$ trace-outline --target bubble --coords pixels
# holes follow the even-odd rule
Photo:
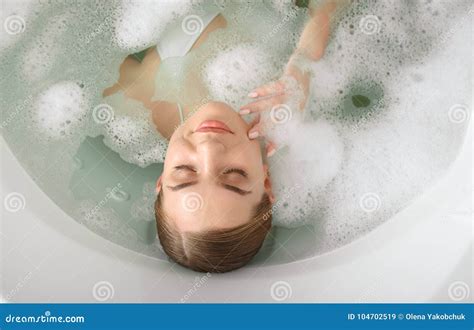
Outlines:
[[[122,1],[122,5],[118,12],[118,18],[115,22],[114,31],[115,29],[115,39],[117,43],[121,48],[129,50],[135,50],[141,48],[145,48],[151,44],[157,42],[167,25],[171,24],[176,17],[187,14],[192,8],[192,1],[180,0],[156,2],[132,0]]]
[[[273,70],[269,54],[266,53],[263,48],[256,44],[241,44],[235,45],[228,49],[220,51],[217,55],[208,60],[204,68],[203,77],[213,99],[220,100],[230,104],[234,107],[241,103],[241,100],[246,98],[247,93],[256,87],[269,81]]]
[[[82,90],[75,82],[68,81],[64,81],[51,86],[39,95],[34,108],[34,120],[39,130],[46,136],[55,139],[60,139],[72,136],[76,130],[80,128],[83,120],[86,114],[87,101],[84,97]]]
[[[124,160],[142,167],[163,161],[167,146],[167,142],[159,133],[150,119],[149,110],[145,108],[142,103],[126,97],[122,93],[118,93],[106,98],[107,103],[99,106],[94,109],[96,114],[93,118],[99,118],[95,122],[99,124],[99,130],[104,136],[104,143],[113,150],[119,153]]]
[[[462,143],[472,108],[470,66],[471,56],[470,44],[464,41],[470,37],[472,6],[468,1],[390,2],[370,0],[352,3],[344,12],[336,13],[339,24],[335,25],[323,57],[305,68],[311,72],[308,101],[303,115],[291,100],[282,102],[291,109],[265,110],[273,130],[267,133],[279,148],[269,161],[272,181],[277,199],[272,212],[274,225],[294,228],[303,225],[313,225],[318,239],[305,246],[307,253],[322,253],[360,237],[393,216],[442,176],[456,156]],[[107,206],[92,212],[98,201],[91,201],[86,209],[70,196],[70,179],[77,169],[95,165],[86,157],[79,161],[71,157],[87,136],[100,137],[108,148],[118,153],[123,161],[143,168],[155,163],[163,162],[167,144],[150,119],[150,110],[119,92],[104,99],[101,93],[116,82],[119,76],[119,67],[125,56],[155,46],[172,24],[180,29],[186,17],[202,16],[201,1],[127,1],[66,8],[61,4],[28,2],[28,6],[10,1],[4,11],[3,22],[6,30],[8,17],[15,15],[22,18],[7,24],[12,29],[0,35],[1,103],[6,119],[2,126],[2,134],[32,176],[40,177],[44,190],[79,221],[106,238],[122,245],[152,254],[159,252],[159,245],[149,246],[140,241],[139,229],[123,225],[117,212],[129,204],[134,219],[153,219],[154,191],[132,203],[129,189],[117,192]],[[220,8],[229,25],[211,34],[203,45],[181,59],[170,59],[160,67],[170,75],[157,75],[165,100],[220,100],[237,109],[249,101],[246,95],[257,87],[281,77],[286,62],[297,43],[307,16],[307,9],[296,9],[292,0],[238,3],[217,0],[210,4]],[[189,68],[201,78],[209,95],[193,95],[193,88],[183,88],[179,76],[185,76]],[[192,33],[202,30],[198,19],[186,26]],[[202,204],[202,199],[196,198],[186,205],[192,210]],[[20,197],[11,208],[22,210],[25,205]]]

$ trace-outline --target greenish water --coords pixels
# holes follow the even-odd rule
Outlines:
[[[144,212],[141,217],[134,216],[134,204],[146,208],[153,205],[153,200],[143,200],[143,186],[147,184],[154,184],[161,173],[163,168],[163,164],[154,164],[144,168],[126,162],[120,158],[119,154],[109,149],[102,141],[103,137],[99,136],[94,138],[88,137],[82,142],[74,158],[77,165],[71,177],[69,185],[74,197],[78,202],[85,201],[93,201],[98,213],[103,213],[104,209],[113,210],[108,215],[113,217],[114,224],[101,227],[93,227],[94,231],[116,243],[142,252],[146,247],[157,244],[155,219],[151,210]],[[266,239],[259,254],[252,260],[252,264],[259,264],[263,262],[268,265],[294,261],[294,255],[310,257],[314,249],[308,249],[308,242],[312,242],[312,246],[316,248],[317,244],[314,225],[305,225],[298,228],[292,229],[273,227]],[[126,232],[131,229],[136,232],[138,240],[142,246],[138,245],[134,242],[125,240],[123,236],[113,231],[118,230]],[[120,184],[120,192],[116,198],[104,198],[110,191]],[[155,251],[148,254],[156,258],[167,259]],[[285,241],[285,250],[280,249],[277,242]],[[93,222],[99,222],[105,219],[96,217]]]
[[[80,146],[74,158],[79,165],[73,173],[69,185],[76,200],[94,200],[100,208],[103,204],[113,209],[123,225],[132,228],[138,235],[142,242],[150,244],[155,240],[156,230],[154,219],[146,214],[136,220],[132,213],[132,206],[143,197],[143,185],[155,182],[161,173],[163,164],[154,164],[144,168],[125,162],[117,153],[109,149],[102,141],[102,136],[94,138],[87,137]],[[103,199],[111,190],[120,191],[116,196],[107,199]]]

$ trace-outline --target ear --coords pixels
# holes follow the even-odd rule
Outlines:
[[[264,164],[263,166],[264,174],[265,172],[264,187],[265,191],[269,197],[271,204],[275,204],[274,203],[276,200],[272,188],[272,184],[271,179],[269,173],[269,168],[267,164]]]
[[[162,175],[159,175],[161,176],[157,179],[156,186],[156,194],[159,194],[161,190],[162,186]]]

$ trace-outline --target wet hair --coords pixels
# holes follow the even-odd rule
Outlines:
[[[179,264],[198,272],[223,273],[237,269],[248,263],[257,253],[260,249],[267,234],[271,228],[272,212],[270,199],[265,192],[255,208],[251,219],[246,223],[230,229],[209,230],[197,233],[187,232],[183,233],[178,230],[166,215],[162,206],[163,193],[159,193],[155,203],[155,213],[158,235],[162,248],[170,258]]]

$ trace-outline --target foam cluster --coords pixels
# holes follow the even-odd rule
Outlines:
[[[271,55],[267,53],[258,44],[242,44],[236,45],[229,49],[220,52],[210,59],[204,70],[205,82],[212,98],[221,100],[235,107],[239,106],[249,92],[253,88],[268,81],[274,71],[272,65]]]
[[[156,128],[150,119],[150,111],[144,107],[142,103],[130,98],[126,98],[122,92],[120,92],[106,98],[107,103],[96,106],[93,116],[94,120],[100,124],[100,131],[104,136],[104,143],[113,150],[119,153],[124,160],[142,167],[145,167],[151,164],[163,162],[167,146],[166,140],[157,132]]]
[[[286,122],[278,122],[269,135],[271,139],[277,146],[279,150],[275,156],[269,159],[270,170],[272,174],[274,192],[281,205],[274,210],[275,223],[285,227],[297,227],[314,221],[312,214],[318,206],[318,200],[328,184],[334,179],[340,170],[342,165],[344,148],[341,137],[334,127],[327,121],[323,119],[310,122],[302,120],[302,116],[295,116]]]
[[[86,117],[87,101],[83,90],[76,82],[66,81],[51,86],[39,95],[35,108],[33,119],[39,131],[48,136],[55,139],[71,136],[76,133],[80,128]]]
[[[184,15],[189,12],[193,4],[191,1],[184,0],[164,1],[150,1],[128,0],[122,2],[118,12],[118,18],[115,22],[115,31],[116,41],[121,48],[131,51],[144,48],[157,43],[161,34],[170,23],[175,19]]]
[[[471,113],[471,52],[470,44],[473,1],[386,1],[364,0],[354,2],[337,16],[338,24],[332,27],[331,38],[323,58],[309,66],[312,76],[309,98],[302,116],[296,103],[284,104],[291,109],[289,119],[285,121],[285,107],[279,110],[267,135],[277,143],[279,150],[270,161],[272,178],[278,199],[274,209],[274,224],[292,228],[306,224],[314,227],[318,244],[309,246],[313,254],[322,253],[354,240],[387,220],[443,175],[460,150]],[[103,136],[104,143],[127,162],[143,167],[163,160],[167,142],[157,133],[148,109],[118,93],[104,101],[103,91],[118,81],[120,64],[127,55],[154,45],[170,24],[180,24],[187,15],[199,14],[202,5],[218,6],[227,20],[227,27],[210,35],[204,47],[191,51],[183,62],[197,80],[193,80],[185,73],[181,74],[185,87],[167,80],[180,61],[163,63],[164,74],[156,78],[160,96],[174,102],[183,95],[185,100],[204,99],[223,101],[236,108],[248,102],[247,94],[259,85],[278,79],[297,42],[307,17],[307,10],[296,7],[292,1],[213,1],[123,1],[80,2],[50,1],[8,1],[2,5],[3,29],[0,33],[0,85],[1,131],[6,140],[27,170],[58,204],[84,224],[109,239],[136,249],[144,249],[136,235],[126,226],[121,227],[116,214],[107,208],[87,218],[85,214],[96,204],[91,198],[80,205],[73,197],[69,184],[75,168],[74,154],[87,136]],[[134,217],[150,216],[152,209],[142,207],[153,199],[152,190],[146,189],[132,211]],[[204,88],[191,97],[191,87],[197,83]]]

